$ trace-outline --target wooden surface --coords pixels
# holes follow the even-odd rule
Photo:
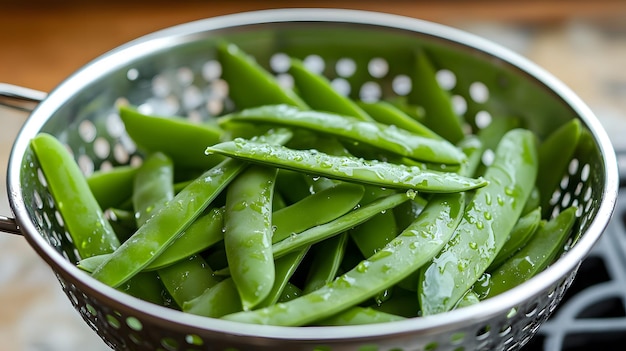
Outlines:
[[[46,91],[50,90],[64,78],[91,60],[111,49],[128,41],[162,28],[194,20],[237,12],[282,7],[331,7],[360,9],[392,13],[429,20],[454,26],[470,22],[495,21],[510,23],[559,23],[572,18],[599,19],[626,19],[626,1],[621,0],[567,1],[560,0],[536,1],[382,1],[302,1],[298,2],[286,1],[170,1],[151,0],[129,1],[112,0],[100,2],[81,1],[51,2],[43,1],[29,2],[0,0],[0,81]]]

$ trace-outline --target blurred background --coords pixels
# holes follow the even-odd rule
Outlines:
[[[9,83],[49,92],[72,72],[116,46],[159,29],[193,20],[249,10],[286,7],[331,7],[369,10],[398,14],[433,21],[471,32],[495,41],[530,59],[550,72],[575,91],[594,111],[605,126],[617,150],[626,150],[626,79],[626,0],[568,1],[564,0],[498,1],[368,1],[300,1],[297,5],[290,1],[192,1],[130,0],[86,1],[0,0],[0,83]],[[53,351],[102,350],[107,349],[73,309],[61,290],[51,271],[21,237],[0,233],[0,338],[3,350]],[[0,108],[3,126],[0,130],[0,170],[4,176],[8,153],[19,128],[27,116],[22,113]],[[0,201],[0,214],[9,214],[5,196]],[[537,343],[536,349],[545,349]]]

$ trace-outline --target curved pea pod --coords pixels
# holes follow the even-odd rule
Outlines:
[[[176,167],[205,170],[217,165],[224,158],[216,157],[208,157],[203,153],[206,146],[221,141],[222,132],[219,128],[205,124],[192,123],[180,117],[163,117],[144,114],[129,106],[119,106],[119,113],[128,134],[136,144],[140,150],[149,153],[160,151],[172,158]]]
[[[272,305],[278,302],[291,278],[300,265],[309,250],[309,247],[296,251],[277,259],[274,264],[275,268],[275,275],[274,283],[270,291],[265,298],[261,302],[257,304],[256,308],[260,308]]]
[[[435,139],[439,139],[443,138],[393,104],[386,101],[378,101],[376,102],[358,102],[358,105],[378,122],[388,125],[393,125],[416,134]]]
[[[237,288],[232,278],[226,278],[210,288],[205,290],[202,294],[195,298],[182,304],[182,311],[188,313],[214,318],[218,318],[228,314],[234,313],[242,310],[241,298],[239,297]]]
[[[126,241],[136,230],[137,228],[135,217],[133,211],[129,211],[116,208],[109,208],[104,211],[105,216],[108,220],[111,226],[115,232],[117,237],[120,242]],[[96,255],[85,259],[91,259],[94,257],[100,256],[102,255]]]
[[[501,265],[492,273],[488,284],[474,288],[487,298],[497,295],[518,285],[526,281],[543,270],[554,261],[558,254],[562,251],[577,218],[575,207],[569,207],[563,211],[553,219],[542,224],[533,237],[525,246]]]
[[[355,306],[350,308],[335,315],[316,322],[315,325],[326,326],[334,326],[357,325],[384,323],[403,320],[407,318],[376,310],[372,308]]]
[[[382,187],[410,189],[425,192],[437,192],[442,193],[467,191],[485,186],[488,182],[483,179],[468,178],[454,173],[448,173],[426,170],[420,168],[373,160],[364,160],[359,158],[346,156],[335,156],[311,150],[296,150],[284,147],[242,139],[236,139],[207,147],[207,153],[218,153],[223,155],[256,163],[294,170],[309,174],[313,174],[356,183],[370,184]]]
[[[161,269],[157,272],[163,285],[170,294],[178,306],[182,306],[185,302],[193,299],[201,295],[206,290],[216,285],[219,281],[212,275],[213,271],[201,257],[197,255],[191,255],[189,258],[167,267]]]
[[[338,277],[332,282],[317,290],[285,303],[280,303],[258,310],[235,313],[221,317],[228,320],[251,323],[291,326],[305,325],[321,320],[360,303],[397,283],[434,257],[448,240],[461,219],[463,212],[464,194],[443,194],[434,196],[417,220],[384,248],[346,273]]]
[[[325,112],[299,109],[288,105],[268,105],[259,107],[247,109],[218,118],[219,125],[228,130],[233,124],[244,122],[249,123],[267,123],[287,127],[308,129],[318,133],[327,134],[367,145],[419,161],[448,164],[459,164],[465,160],[465,155],[451,143],[445,140],[425,137],[394,126],[390,126],[372,121],[363,121],[356,118]]]
[[[478,294],[472,290],[468,290],[463,296],[457,303],[454,307],[454,309],[457,309],[474,305],[480,302],[480,298]]]
[[[86,179],[91,191],[102,209],[116,207],[128,199],[133,189],[133,181],[138,168],[134,166],[120,166],[104,171],[96,171]]]
[[[63,219],[64,225],[72,239],[81,258],[89,257],[112,252],[120,245],[119,241],[112,227],[105,217],[104,213],[90,189],[86,179],[73,157],[62,143],[51,134],[41,133],[31,140],[30,145],[37,158],[48,187],[55,201],[55,205]]]
[[[164,287],[156,272],[141,272],[117,288],[118,290],[137,298],[159,305],[172,307],[172,299],[168,292]]]
[[[398,233],[398,228],[393,211],[385,211],[385,212],[377,214],[364,223],[357,226],[349,231],[350,236],[365,258],[369,257],[389,243],[392,239],[396,237]]]
[[[156,152],[149,155],[144,161],[135,175],[132,196],[132,201],[138,228],[144,224],[153,214],[156,209],[173,199],[174,195],[174,188],[173,184],[174,174],[174,164],[170,157],[160,152]]]
[[[342,115],[355,117],[360,120],[371,121],[371,117],[353,101],[349,98],[339,93],[331,84],[326,77],[313,72],[306,68],[302,61],[292,58],[289,72],[293,78],[298,94],[307,104],[311,109],[315,110],[333,112]]]
[[[541,201],[541,195],[539,192],[538,188],[535,186],[531,192],[522,212],[522,215],[525,215],[533,211],[539,207],[540,207]]]
[[[248,310],[256,306],[268,296],[274,284],[275,276],[274,258],[272,254],[272,201],[277,170],[257,165],[251,165],[231,183],[227,190],[224,218],[224,242],[231,276],[239,292],[244,310]]]
[[[493,261],[487,269],[488,272],[493,271],[495,269],[505,261],[518,250],[525,246],[534,234],[538,227],[541,221],[541,209],[539,207],[525,215],[518,220],[511,232],[507,240]]]
[[[539,174],[537,182],[537,186],[539,193],[542,197],[541,204],[543,211],[543,216],[547,217],[552,208],[550,201],[552,200],[552,195],[559,186],[564,174],[566,174],[570,163],[582,134],[581,122],[577,119],[573,119],[550,134],[539,146]]]
[[[476,191],[453,237],[431,262],[421,270],[418,290],[420,305],[423,315],[429,315],[450,310],[464,294],[480,278],[502,247],[516,222],[534,185],[537,173],[537,161],[536,142],[534,134],[528,130],[516,129],[505,134],[497,148],[494,161],[483,176],[489,181],[488,185]]]
[[[222,76],[229,84],[229,96],[233,101],[239,110],[241,109],[269,104],[287,104],[297,106],[303,108],[308,108],[307,104],[296,94],[292,90],[282,87],[271,73],[255,61],[255,59],[242,50],[236,44],[223,42],[217,46],[217,56],[222,68]]]
[[[285,302],[296,298],[302,295],[302,290],[298,287],[292,283],[288,282],[285,286],[278,300],[278,302]]]
[[[309,270],[304,284],[303,293],[305,294],[318,289],[330,282],[336,277],[343,259],[348,240],[347,232],[341,234],[314,245],[312,254],[313,258],[309,266]]]
[[[391,295],[383,302],[377,302],[369,307],[378,311],[407,318],[410,318],[419,316],[419,306],[417,302],[417,298],[415,292],[401,288],[397,285],[389,289]]]
[[[412,74],[412,89],[408,96],[408,102],[422,107],[424,111],[424,124],[436,133],[451,142],[456,143],[460,141],[464,136],[461,119],[454,110],[449,93],[441,88],[437,80],[435,68],[427,56],[426,52],[422,50],[416,51],[414,71]]]

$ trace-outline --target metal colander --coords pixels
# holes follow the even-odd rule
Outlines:
[[[400,16],[347,10],[285,9],[236,14],[188,23],[148,35],[105,54],[75,73],[48,95],[31,114],[15,141],[8,169],[8,194],[15,217],[2,221],[6,231],[15,226],[53,270],[73,306],[109,346],[118,350],[405,350],[516,350],[525,345],[555,308],[576,275],[577,268],[602,233],[612,213],[618,189],[617,161],[607,136],[589,109],[566,87],[550,75],[514,53],[475,36],[448,27]],[[286,56],[300,57],[308,67],[327,76],[338,90],[356,99],[373,100],[401,97],[410,93],[412,56],[418,48],[431,56],[441,85],[450,92],[455,109],[468,123],[467,128],[478,130],[497,118],[514,116],[522,118],[526,126],[542,138],[570,119],[580,119],[585,134],[552,202],[554,214],[571,204],[579,207],[578,218],[569,250],[545,271],[519,287],[476,305],[446,313],[386,324],[338,327],[282,327],[249,325],[191,315],[142,301],[102,284],[74,266],[78,257],[28,143],[36,134],[45,130],[67,144],[85,174],[119,165],[138,163],[143,159],[126,133],[114,106],[121,101],[132,103],[145,113],[176,114],[201,122],[234,109],[215,52],[216,43],[224,39],[237,44],[278,76],[282,84],[291,85]]]

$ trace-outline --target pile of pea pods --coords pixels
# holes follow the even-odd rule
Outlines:
[[[571,159],[581,133],[580,122],[572,119],[542,141],[513,118],[496,118],[477,134],[466,134],[446,92],[437,83],[433,67],[425,55],[418,56],[418,77],[412,85],[429,91],[425,100],[415,101],[431,119],[413,115],[397,101],[361,102],[339,94],[326,77],[308,70],[302,62],[293,57],[289,71],[294,80],[293,90],[280,85],[274,76],[233,43],[221,43],[217,53],[236,111],[216,118],[215,124],[199,124],[174,116],[161,117],[143,114],[132,106],[119,106],[119,113],[128,134],[146,156],[139,166],[120,166],[85,177],[67,149],[52,135],[41,133],[30,142],[64,224],[81,258],[77,265],[95,279],[141,299],[189,313],[240,322],[292,326],[380,323],[436,314],[474,304],[520,284],[550,265],[563,250],[577,216],[574,206],[548,216],[549,201]],[[494,158],[486,165],[483,156],[485,150],[494,150]],[[197,172],[178,172],[182,169],[202,169]]]

